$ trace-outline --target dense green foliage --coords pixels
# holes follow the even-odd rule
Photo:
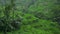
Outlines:
[[[0,1],[0,34],[5,34],[3,33],[8,34],[60,34],[60,1],[58,0],[7,0],[9,1],[5,0],[4,2],[4,0],[0,0],[1,1],[2,1],[1,3]],[[4,3],[5,1],[6,1],[6,3]]]

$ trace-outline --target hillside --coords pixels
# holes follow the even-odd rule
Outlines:
[[[0,0],[0,34],[60,34],[60,0]]]

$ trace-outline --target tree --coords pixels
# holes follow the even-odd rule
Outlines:
[[[14,14],[15,2],[14,4],[15,0],[7,0],[9,1],[5,0],[4,0],[5,4],[6,5],[2,7],[4,7],[4,11],[3,9],[4,16],[1,18],[0,19],[0,23],[1,21],[0,25],[1,24],[4,24],[0,26],[2,28],[0,30],[2,30],[4,34],[8,34],[6,33],[20,28],[19,26],[21,21],[22,20],[18,20],[21,18],[17,19],[14,19]],[[10,14],[12,11],[13,15],[12,13],[13,16],[11,18]],[[9,3],[6,2],[10,1],[9,2]],[[16,15],[16,17],[17,17],[17,16]]]

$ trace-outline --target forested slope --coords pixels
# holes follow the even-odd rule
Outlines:
[[[4,34],[5,33],[5,34],[60,34],[60,0],[0,0],[0,23],[1,25],[0,25],[0,30],[1,31],[0,34]],[[5,27],[7,28],[7,30],[5,29]],[[14,23],[15,25],[13,25]],[[5,2],[5,1],[7,1]],[[7,24],[7,25],[6,25]],[[7,27],[6,26],[7,26]],[[6,30],[6,31],[5,31]],[[6,33],[5,33],[6,32]]]

